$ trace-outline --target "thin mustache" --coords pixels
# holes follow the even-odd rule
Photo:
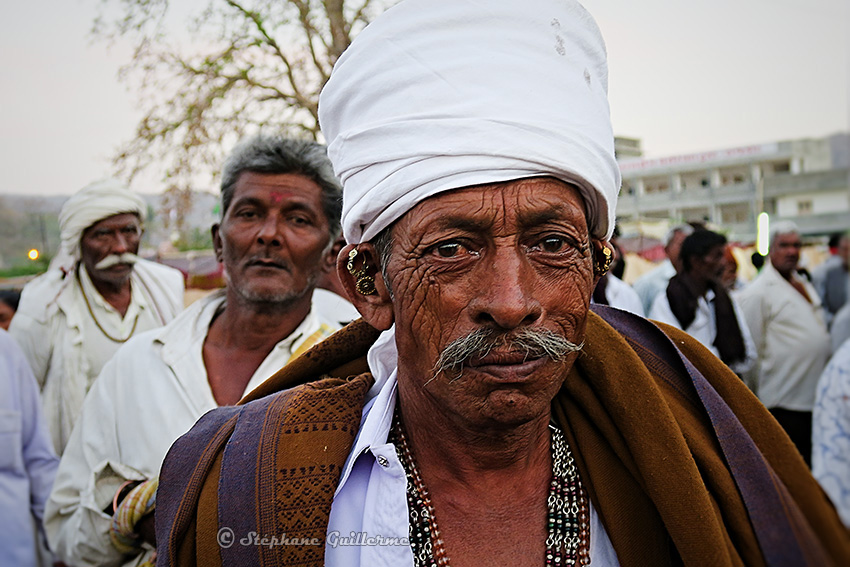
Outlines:
[[[111,254],[106,257],[95,265],[95,269],[101,270],[106,269],[119,264],[127,264],[134,265],[140,258],[135,254],[127,252],[129,253],[117,254]]]
[[[584,345],[583,341],[578,345],[570,341],[564,336],[547,329],[537,328],[528,328],[509,333],[501,333],[491,328],[479,328],[464,336],[454,340],[443,349],[433,369],[434,376],[422,386],[426,386],[443,372],[453,371],[459,373],[452,381],[457,380],[462,374],[464,365],[474,358],[485,358],[494,348],[506,346],[512,351],[524,352],[525,359],[547,357],[557,362],[564,360],[569,354],[580,351]]]

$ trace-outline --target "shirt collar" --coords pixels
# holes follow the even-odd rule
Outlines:
[[[372,447],[386,444],[395,411],[397,392],[397,353],[393,327],[380,335],[367,354],[367,362],[375,380],[374,384],[367,393],[361,421],[361,425],[342,471],[336,494],[340,491],[348,478],[357,459]]]

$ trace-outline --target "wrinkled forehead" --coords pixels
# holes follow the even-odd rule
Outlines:
[[[525,229],[554,222],[575,227],[583,235],[588,235],[588,229],[586,205],[579,188],[573,185],[551,177],[532,177],[503,182],[470,186],[446,191],[422,200],[400,218],[395,226],[426,232],[430,229],[439,229],[452,227],[474,231],[486,231],[508,227],[512,229]]]

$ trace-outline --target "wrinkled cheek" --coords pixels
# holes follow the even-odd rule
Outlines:
[[[440,345],[444,342],[442,337],[458,318],[448,308],[440,285],[426,277],[421,278],[411,277],[396,289],[395,309],[396,331],[398,339],[404,342],[398,346],[408,348],[410,352],[415,352],[419,356],[428,358],[420,361],[421,366],[431,368],[435,362],[440,350]]]
[[[583,333],[585,320],[589,306],[593,288],[593,277],[587,270],[573,269],[557,278],[544,281],[540,296],[549,298],[547,308],[549,315],[558,319],[562,319],[565,325]],[[566,327],[564,331],[570,331]]]

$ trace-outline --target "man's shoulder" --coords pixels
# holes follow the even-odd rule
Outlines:
[[[126,362],[130,361],[137,362],[139,357],[147,358],[153,355],[152,347],[156,344],[158,336],[165,327],[161,327],[142,332],[132,336],[129,340],[120,346],[113,356],[117,362]]]
[[[182,288],[184,280],[182,273],[178,270],[169,266],[153,261],[143,259],[139,259],[135,264],[134,269],[142,273],[149,274],[154,277],[168,280],[168,283],[172,285],[179,284]]]
[[[777,283],[771,272],[763,269],[753,280],[737,293],[737,297],[742,303],[755,297],[762,297],[767,293],[767,289],[773,287]]]
[[[140,337],[145,336],[150,343],[170,344],[174,342],[183,344],[189,338],[195,336],[202,331],[206,337],[210,322],[221,304],[225,301],[224,290],[219,290],[197,300],[178,313],[176,317],[161,327],[143,333]]]
[[[842,263],[839,262],[826,268],[825,273],[826,280],[841,279],[847,278],[849,274],[847,270]]]
[[[23,315],[43,324],[60,309],[60,299],[68,295],[74,285],[74,278],[69,274],[57,269],[52,269],[38,276],[26,284],[23,288],[16,316]]]

